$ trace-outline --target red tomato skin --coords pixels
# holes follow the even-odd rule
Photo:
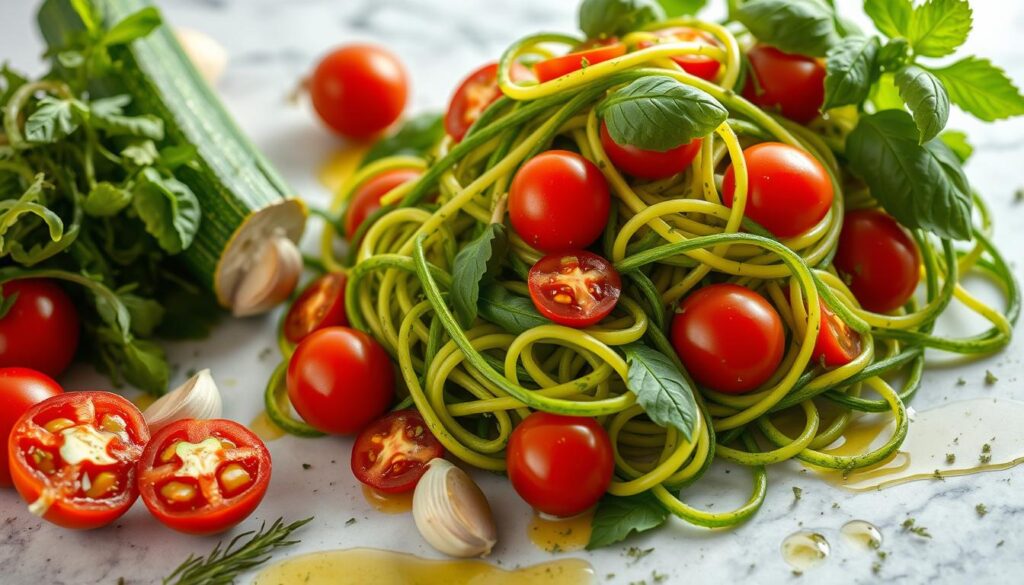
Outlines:
[[[370,424],[361,431],[356,440],[351,453],[351,468],[354,476],[362,483],[378,491],[386,493],[403,493],[413,490],[422,476],[426,472],[428,463],[435,458],[444,457],[445,451],[443,446],[430,431],[421,415],[414,408],[390,413]],[[373,463],[369,459],[369,452],[374,449],[374,435],[385,435],[385,442],[397,431],[403,433],[404,438],[402,442],[404,461],[415,461],[408,470],[397,477],[389,478],[374,474]],[[418,427],[422,429],[421,434],[414,439],[410,438],[406,432],[409,427]]]
[[[19,427],[47,413],[90,400],[97,404],[97,411],[103,409],[118,413],[127,423],[127,430],[132,443],[141,457],[143,446],[149,442],[149,431],[142,414],[134,404],[119,395],[101,391],[77,391],[55,395],[41,402],[24,413],[15,425],[8,443],[8,453],[11,476],[16,489],[26,503],[36,502],[42,491],[42,474],[29,465],[17,441],[20,431]],[[134,464],[128,466],[123,479],[127,487],[117,499],[97,502],[80,498],[71,503],[64,498],[58,498],[44,514],[43,519],[64,528],[87,530],[109,525],[129,510],[138,497]]]
[[[286,317],[284,327],[285,337],[292,343],[298,343],[312,332],[329,326],[348,326],[345,305],[345,294],[347,278],[343,272],[334,272],[325,274],[308,285],[291,306]]]
[[[451,99],[444,120],[446,132],[458,142],[462,140],[469,129],[486,108],[502,96],[497,77],[498,64],[494,62],[483,66],[463,79]],[[522,81],[533,77],[529,69],[515,61],[510,68],[510,76],[513,81]]]
[[[388,354],[380,344],[363,332],[345,327],[329,327],[312,333],[298,345],[289,362],[286,378],[289,398],[299,415],[308,423],[322,432],[334,434],[354,434],[388,410],[394,396],[394,373]]]
[[[673,344],[684,365],[696,381],[709,388],[723,393],[740,394],[754,390],[769,379],[782,361],[785,341],[781,319],[775,309],[760,295],[744,287],[732,284],[716,284],[699,289],[684,299],[673,320],[671,331]]]
[[[12,487],[13,485],[9,468],[6,444],[16,422],[30,408],[48,398],[63,393],[61,386],[46,374],[27,368],[9,367],[0,369],[0,434],[5,440],[5,448],[0,459],[0,487]]]
[[[586,248],[600,237],[608,220],[611,202],[610,192],[606,179],[596,165],[578,154],[562,150],[552,150],[541,153],[529,160],[516,172],[509,190],[508,211],[511,224],[518,235],[529,245],[546,253]]]
[[[197,535],[208,535],[223,532],[235,526],[252,514],[262,501],[270,482],[272,466],[270,453],[263,442],[253,433],[241,424],[224,419],[198,420],[186,419],[173,422],[157,432],[147,446],[138,464],[138,475],[139,492],[146,507],[155,518],[166,526],[180,532]],[[239,493],[226,498],[220,505],[211,510],[206,507],[188,511],[176,511],[165,505],[156,491],[156,484],[146,481],[144,474],[160,464],[157,459],[173,440],[186,440],[196,444],[211,436],[228,439],[240,447],[255,449],[256,474],[252,484]]]
[[[812,228],[826,216],[833,202],[834,190],[830,177],[824,167],[809,153],[783,143],[767,142],[754,145],[743,150],[748,172],[748,193],[744,214],[780,238],[790,238],[801,234]],[[734,166],[730,164],[724,176],[722,190],[723,203],[732,207],[735,188]]]
[[[756,45],[747,54],[751,66],[748,78],[743,90],[743,97],[764,109],[776,109],[784,116],[804,125],[817,117],[824,102],[824,82],[826,71],[823,65],[816,59],[800,55],[788,54],[766,45]],[[757,85],[752,78],[756,78]]]
[[[337,133],[347,138],[360,140],[370,138],[392,125],[400,116],[406,104],[408,92],[407,73],[398,58],[382,47],[366,44],[351,44],[335,50],[324,57],[317,66],[310,80],[310,93],[314,108],[327,126]]]
[[[627,50],[626,46],[622,43],[613,41],[600,47],[582,50],[539,62],[534,65],[534,71],[539,82],[544,83],[584,68],[584,58],[589,66],[625,55]]]
[[[535,411],[514,429],[508,442],[506,454],[508,476],[514,488],[521,497],[538,511],[555,516],[566,517],[577,515],[594,506],[607,490],[611,482],[614,469],[614,462],[611,442],[605,429],[592,418],[567,416]]]
[[[860,335],[849,327],[840,317],[836,315],[822,302],[820,306],[822,315],[820,328],[816,340],[813,356],[814,361],[828,368],[838,367],[848,364],[861,353],[862,343]]]
[[[534,305],[542,315],[560,325],[578,328],[587,327],[598,323],[613,310],[621,293],[621,278],[614,266],[601,256],[582,250],[547,255],[536,262],[528,273],[528,285],[531,299]],[[545,290],[552,277],[556,279],[560,269],[562,259],[568,256],[577,258],[580,272],[598,271],[602,276],[596,283],[600,291],[600,299],[595,299],[596,303],[590,310],[579,307],[577,302],[567,306],[562,306],[549,299]]]
[[[698,138],[680,146],[663,152],[642,149],[632,146],[626,146],[620,145],[614,141],[608,132],[606,125],[603,121],[600,127],[600,135],[603,148],[614,166],[621,171],[636,178],[648,180],[655,180],[667,178],[684,171],[690,166],[700,150],[702,139]]]
[[[416,169],[393,169],[382,173],[371,178],[358,187],[352,195],[345,216],[345,228],[347,236],[351,238],[366,219],[381,207],[381,198],[395,188],[407,182],[415,180],[421,176],[422,172]]]
[[[78,313],[69,296],[54,281],[43,279],[21,279],[0,284],[0,290],[5,297],[17,294],[17,298],[10,310],[0,321],[0,367],[22,367],[35,369],[55,379],[65,371],[74,357],[78,346],[80,330]]]
[[[679,55],[671,58],[677,63],[688,73],[697,77],[710,81],[714,80],[721,66],[719,62],[713,58],[699,55]],[[689,27],[671,27],[654,33],[665,40],[661,42],[695,42],[710,46],[719,46],[717,40],[711,35],[701,30]],[[637,46],[642,49],[657,44],[651,41],[642,41]]]
[[[858,210],[846,213],[834,261],[836,269],[848,284],[854,295],[865,309],[878,313],[888,313],[904,305],[914,293],[920,280],[920,252],[911,235],[890,216],[879,210]]]

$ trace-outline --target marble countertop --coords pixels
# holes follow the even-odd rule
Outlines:
[[[588,559],[602,583],[655,582],[655,573],[671,583],[729,583],[751,578],[758,583],[840,582],[855,583],[1017,582],[1024,571],[1024,503],[1020,496],[1024,467],[939,481],[917,482],[881,491],[854,494],[822,483],[789,464],[771,468],[768,498],[754,520],[733,530],[707,531],[674,520],[662,530],[595,553],[576,552],[553,555],[534,547],[526,537],[530,511],[501,477],[480,475],[482,486],[494,502],[501,540],[491,559],[505,566],[525,565],[568,556]],[[485,3],[468,0],[169,0],[161,3],[170,23],[202,30],[219,40],[230,54],[230,64],[217,89],[241,125],[302,195],[322,203],[329,194],[315,180],[318,167],[342,144],[320,127],[308,107],[287,106],[286,96],[327,48],[352,41],[375,41],[391,47],[408,66],[412,79],[412,109],[443,108],[457,80],[481,63],[495,58],[514,38],[538,30],[573,30],[576,1],[518,0]],[[0,583],[115,583],[120,576],[130,583],[156,583],[190,553],[205,554],[218,539],[179,535],[155,523],[140,503],[113,526],[87,533],[69,532],[30,517],[14,491],[0,491]],[[303,541],[286,554],[361,546],[398,550],[429,557],[439,556],[416,534],[409,516],[377,514],[365,501],[348,468],[349,438],[306,440],[288,437],[269,443],[274,459],[274,478],[264,504],[238,531],[281,516],[290,519],[317,517],[299,536]],[[169,352],[179,382],[191,368],[211,367],[224,394],[226,416],[248,422],[261,411],[264,384],[276,362],[273,316],[224,323],[208,341],[170,345]],[[1024,247],[1024,204],[1014,203],[1014,191],[1024,186],[1024,119],[991,127],[954,112],[949,126],[969,130],[977,150],[966,172],[993,205],[997,240],[1022,281],[1021,252]],[[996,395],[1024,400],[1024,345],[1019,336],[1004,352],[978,362],[949,366],[936,355],[913,404],[919,410],[962,398]],[[1018,84],[1024,83],[1024,43],[1010,41],[1024,32],[1024,2],[975,2],[975,28],[967,48],[1005,67]],[[34,23],[35,1],[1,0],[0,9],[0,58],[31,72],[41,72],[41,45]],[[778,553],[783,537],[802,527],[820,531],[834,542],[830,560],[797,578]],[[887,557],[873,572],[877,557],[840,545],[838,529],[850,519],[868,520],[881,528]],[[724,508],[741,502],[746,490],[711,481],[686,496],[693,505]],[[77,366],[64,381],[69,388],[106,388],[107,381],[87,367]],[[911,516],[934,536],[927,540],[901,530],[900,524]],[[962,313],[954,312],[941,325],[953,329],[971,327]],[[639,561],[628,558],[628,546],[655,549]],[[839,2],[847,14],[860,13],[857,1]],[[996,385],[984,385],[986,369],[1000,378]],[[989,508],[983,518],[974,510],[978,503]],[[794,501],[793,486],[802,488],[802,498]]]

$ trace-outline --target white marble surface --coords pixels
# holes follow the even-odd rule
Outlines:
[[[768,500],[752,522],[731,531],[706,531],[675,521],[661,531],[631,540],[626,546],[654,547],[654,552],[634,564],[618,546],[593,554],[569,553],[592,561],[601,583],[653,582],[652,571],[667,575],[670,583],[793,582],[1005,583],[1019,582],[1024,568],[1024,503],[1020,496],[1024,469],[911,484],[879,492],[852,495],[798,473],[795,465],[771,468]],[[567,30],[573,27],[575,2],[568,0],[521,0],[488,3],[460,0],[169,0],[162,3],[170,22],[206,31],[225,45],[232,61],[219,88],[229,109],[301,194],[321,203],[328,194],[314,181],[317,168],[340,143],[321,129],[307,107],[289,107],[284,98],[322,52],[333,45],[368,39],[390,46],[410,68],[414,109],[444,107],[451,88],[470,69],[497,56],[512,39],[539,29]],[[129,583],[155,583],[190,553],[204,554],[217,539],[184,536],[159,526],[140,503],[112,527],[86,533],[69,532],[34,519],[11,490],[0,494],[0,583],[113,583],[121,576]],[[316,515],[289,554],[364,545],[437,556],[418,536],[409,517],[377,514],[365,502],[348,468],[349,439],[283,439],[271,443],[275,475],[264,504],[244,527],[281,516],[292,519]],[[247,422],[261,410],[263,385],[276,361],[273,345],[273,317],[225,323],[207,342],[177,344],[169,348],[179,381],[190,368],[212,367],[224,393],[226,416]],[[1024,245],[1024,204],[1013,205],[1013,191],[1024,185],[1024,120],[991,127],[954,113],[950,126],[969,130],[979,150],[966,170],[996,210],[996,241],[1017,265]],[[1024,345],[1018,338],[1006,351],[983,361],[951,368],[936,355],[913,405],[919,410],[961,398],[993,394],[1024,399]],[[1024,3],[975,1],[976,25],[967,47],[1005,66],[1018,84],[1024,83]],[[499,476],[480,476],[494,505],[501,537],[492,559],[507,567],[549,560],[553,555],[534,548],[525,537],[530,511]],[[39,72],[41,46],[34,24],[35,1],[0,0],[0,58],[33,72]],[[796,578],[779,555],[780,540],[801,526],[820,530],[833,540],[833,557],[820,568]],[[855,517],[881,526],[889,556],[876,577],[870,569],[875,556],[842,547],[837,530]],[[689,497],[694,504],[724,508],[741,502],[747,485],[727,482],[745,471],[703,482]],[[86,367],[78,367],[64,380],[69,388],[106,388],[106,381]],[[899,524],[910,515],[935,536],[928,541],[900,531]],[[943,327],[964,331],[977,324],[959,312],[943,319]],[[986,368],[1001,378],[993,388],[982,383]],[[860,12],[856,2],[840,2],[847,14]],[[974,510],[982,502],[991,512],[981,519]],[[791,486],[802,487],[803,498],[795,504]]]

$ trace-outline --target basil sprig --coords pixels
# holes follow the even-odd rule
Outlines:
[[[628,368],[627,383],[630,390],[636,395],[638,403],[653,422],[664,427],[673,427],[680,431],[687,441],[692,441],[698,414],[693,388],[670,358],[658,351],[639,343],[632,343],[622,348],[626,355]]]
[[[641,533],[658,527],[665,523],[669,515],[668,510],[649,492],[643,492],[634,496],[622,497],[606,495],[600,500],[594,514],[590,537],[586,548],[590,550],[612,545],[625,539],[633,533]]]
[[[828,50],[840,40],[841,36],[837,26],[837,20],[834,9],[822,0],[751,0],[740,5],[734,17],[762,42],[775,47],[784,52],[813,56],[825,56]]]

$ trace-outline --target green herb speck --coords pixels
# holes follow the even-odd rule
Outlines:
[[[975,511],[979,517],[984,517],[988,512],[987,506],[982,503],[976,504]]]

